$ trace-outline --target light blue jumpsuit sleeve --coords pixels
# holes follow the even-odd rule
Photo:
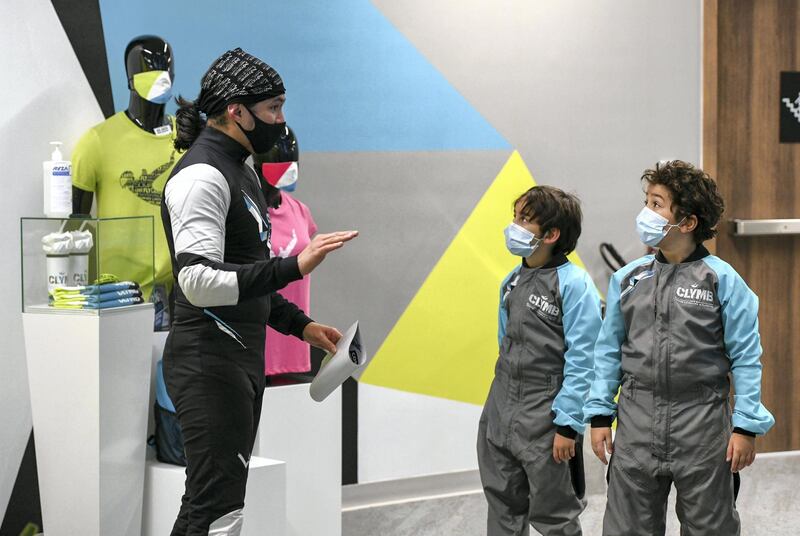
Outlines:
[[[626,336],[625,326],[620,307],[620,272],[616,272],[611,278],[608,289],[605,316],[594,349],[594,377],[584,409],[584,422],[590,423],[592,417],[599,416],[609,416],[615,419],[617,406],[614,399],[618,391],[621,379],[621,348]]]
[[[562,299],[562,318],[566,349],[565,356],[564,377],[561,388],[553,403],[552,408],[556,416],[553,423],[558,426],[568,426],[580,434],[584,433],[583,407],[594,375],[593,350],[602,321],[600,299],[599,294],[594,284],[585,271],[571,264],[567,264],[558,270],[560,292]]]
[[[508,274],[501,284],[500,288],[498,318],[498,346],[502,346],[502,341],[505,336],[508,317],[507,309],[505,306],[505,299],[506,297],[505,292],[506,286],[511,279],[519,272],[521,267],[518,266]]]
[[[765,434],[773,425],[775,421],[773,416],[761,402],[761,387],[762,367],[760,359],[762,352],[760,341],[758,315],[759,299],[734,269],[717,257],[709,256],[705,261],[718,275],[718,298],[721,305],[725,348],[731,363],[731,368],[735,393],[732,425],[759,435]]]

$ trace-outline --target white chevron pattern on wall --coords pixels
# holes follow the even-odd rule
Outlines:
[[[21,319],[20,264],[10,259],[18,259],[20,216],[42,216],[42,161],[48,158],[50,140],[64,141],[65,155],[69,155],[79,136],[90,126],[103,120],[100,109],[50,0],[4,0],[0,5],[0,49],[14,52],[0,55],[0,71],[7,74],[0,88],[0,99],[10,105],[0,119],[0,161],[4,162],[1,177],[3,194],[0,198],[0,225],[5,231],[0,237],[0,248],[9,255],[0,280],[0,324],[5,334],[0,355],[0,485],[0,513],[4,515],[31,430],[30,404]]]

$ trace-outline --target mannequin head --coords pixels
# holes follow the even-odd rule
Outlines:
[[[142,35],[131,40],[125,50],[125,58],[128,87],[131,91],[135,91],[133,81],[134,75],[145,72],[154,71],[168,71],[170,80],[174,80],[174,68],[171,47],[166,41],[159,37],[151,35]]]
[[[262,184],[268,200],[280,199],[280,191],[291,192],[295,190],[298,178],[299,145],[295,133],[290,127],[286,126],[285,132],[268,152],[253,154],[253,165],[256,171],[264,180]]]
[[[151,35],[144,35],[136,37],[130,41],[125,50],[125,57],[127,84],[130,91],[130,99],[127,113],[129,117],[143,129],[148,130],[164,124],[164,104],[170,99],[172,83],[174,79],[174,66],[171,47],[166,41],[159,37]]]

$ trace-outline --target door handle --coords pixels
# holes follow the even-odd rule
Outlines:
[[[777,235],[785,235],[800,234],[800,219],[733,219],[733,236],[754,236]]]

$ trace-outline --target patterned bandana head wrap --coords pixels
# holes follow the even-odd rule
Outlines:
[[[283,82],[277,71],[259,59],[245,52],[240,47],[226,52],[215,61],[203,77],[200,94],[196,102],[197,109],[208,116],[213,116],[222,112],[229,103],[236,102],[248,105],[286,93]]]

